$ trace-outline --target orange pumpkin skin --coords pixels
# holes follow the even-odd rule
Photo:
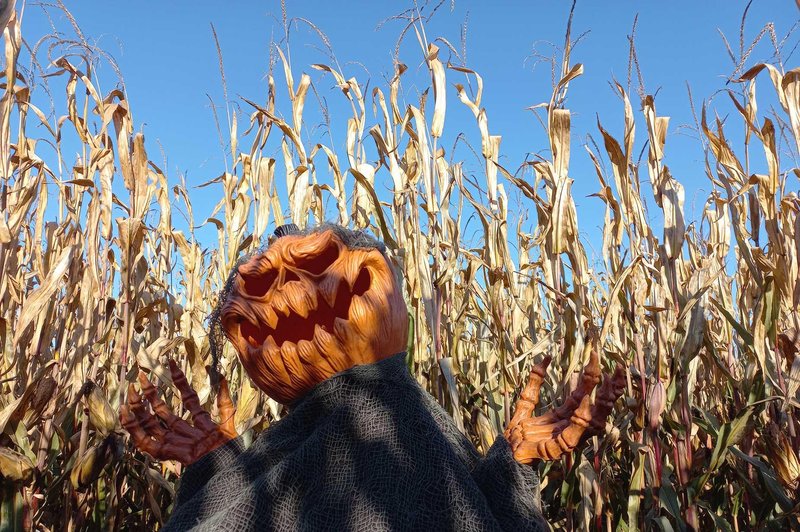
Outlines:
[[[356,365],[373,363],[406,350],[408,329],[408,314],[401,290],[386,257],[377,249],[347,247],[332,229],[306,234],[292,234],[279,238],[266,250],[240,266],[230,292],[221,309],[221,322],[225,334],[235,347],[246,372],[260,389],[282,404],[291,404],[305,395],[311,388],[337,373]]]

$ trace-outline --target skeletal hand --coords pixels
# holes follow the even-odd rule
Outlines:
[[[605,420],[610,413],[617,398],[621,397],[625,384],[625,370],[619,365],[612,377],[605,374],[594,405],[591,404],[591,393],[601,379],[598,355],[592,350],[589,363],[584,369],[578,386],[561,406],[538,416],[531,417],[538,402],[540,391],[551,357],[546,357],[532,369],[529,381],[516,404],[514,414],[505,432],[505,436],[509,442],[515,458],[519,463],[530,464],[538,460],[555,460],[573,450],[583,441],[602,432],[605,427]]]
[[[208,412],[203,409],[196,393],[188,383],[184,374],[171,359],[170,368],[173,382],[180,392],[183,405],[191,414],[193,425],[173,413],[159,396],[158,391],[142,372],[139,373],[139,381],[144,397],[136,391],[132,382],[128,389],[128,404],[121,407],[120,419],[136,447],[150,455],[157,460],[175,460],[185,465],[193,464],[203,456],[238,436],[234,426],[235,408],[230,397],[227,381],[221,376],[217,401],[221,423],[215,423]]]

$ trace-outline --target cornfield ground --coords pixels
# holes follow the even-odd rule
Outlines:
[[[498,164],[501,144],[481,103],[482,77],[464,65],[446,64],[418,18],[408,11],[406,38],[417,40],[430,76],[430,90],[417,102],[402,101],[404,64],[396,62],[394,77],[365,95],[359,82],[332,65],[311,65],[352,107],[352,117],[330,126],[346,135],[343,147],[309,140],[303,116],[313,78],[297,73],[281,49],[263,101],[242,103],[243,114],[232,113],[225,129],[230,160],[212,184],[220,199],[212,213],[195,213],[186,183],[170,181],[149,154],[155,150],[139,132],[123,86],[101,93],[95,78],[97,64],[112,59],[75,41],[53,36],[23,41],[19,19],[6,8],[0,122],[0,530],[153,529],[168,518],[180,469],[176,463],[157,463],[130,447],[116,416],[127,386],[140,367],[155,374],[169,391],[165,358],[179,359],[209,410],[214,404],[205,368],[210,358],[204,320],[238,256],[263,244],[275,225],[291,220],[301,225],[327,220],[374,230],[402,269],[411,319],[410,364],[419,381],[444,405],[479,449],[486,450],[509,417],[509,408],[531,365],[547,354],[554,355],[541,408],[547,408],[570,389],[587,357],[586,333],[594,329],[606,368],[628,367],[627,389],[608,422],[606,435],[561,461],[540,465],[544,514],[555,529],[799,529],[800,247],[800,71],[780,63],[748,65],[726,88],[734,111],[724,122],[703,104],[697,119],[709,192],[700,221],[684,219],[684,186],[670,174],[664,155],[669,118],[658,114],[653,95],[632,95],[618,83],[623,134],[614,136],[597,122],[602,142],[576,154],[565,96],[584,70],[572,62],[569,26],[553,92],[539,109],[549,140],[547,154],[512,170]],[[589,156],[596,169],[597,199],[605,204],[601,269],[590,268],[571,191],[570,159]],[[229,349],[222,360],[238,405],[236,424],[248,440],[281,416],[281,407],[254,390]],[[447,106],[466,106],[475,116],[475,129],[466,132],[484,169],[472,176],[441,147]],[[205,218],[217,227],[218,243],[202,245],[192,229]],[[757,108],[756,84],[776,97],[775,108]],[[535,221],[529,234],[513,209],[529,208]],[[180,211],[188,217],[188,229],[178,230],[173,220]],[[743,142],[732,145],[726,132],[744,130]],[[465,235],[468,221],[479,222],[477,239]],[[523,197],[522,207],[510,207],[512,194]]]

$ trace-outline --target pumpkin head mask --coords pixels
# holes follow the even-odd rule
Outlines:
[[[325,225],[310,232],[282,234],[264,251],[253,256],[239,266],[220,310],[219,318],[225,334],[235,347],[246,371],[257,386],[271,397],[285,405],[298,400],[317,384],[337,373],[356,365],[373,363],[405,350],[408,331],[408,314],[402,294],[380,243],[362,234],[335,225]]]

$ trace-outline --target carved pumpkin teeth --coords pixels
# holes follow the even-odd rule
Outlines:
[[[274,310],[268,305],[251,305],[252,313],[252,318],[248,317],[248,321],[259,327],[263,327],[265,326],[272,330],[276,328],[278,322],[278,318]]]
[[[327,276],[319,283],[318,290],[319,294],[328,305],[330,308],[334,307],[340,280],[333,276]]]
[[[317,300],[317,295],[315,287],[310,288],[304,287],[300,289],[301,297],[303,297],[306,308],[308,308],[310,312],[316,311],[318,307]]]
[[[276,313],[272,307],[268,305],[259,305],[259,307],[264,309],[262,315],[265,323],[273,330],[277,327],[278,317]]]
[[[334,340],[333,336],[327,331],[321,327],[318,324],[314,326],[314,343],[320,351],[326,351],[327,349]]]
[[[303,297],[303,289],[298,285],[292,284],[284,286],[284,296],[291,311],[305,319],[308,317],[311,310],[308,305],[305,297]]]
[[[301,302],[296,302],[292,301],[290,304],[291,309],[304,319],[308,318],[309,312],[310,314],[310,309],[305,305]]]
[[[288,383],[290,380],[287,369],[281,355],[281,350],[272,336],[268,336],[260,352],[259,360],[264,360],[269,369],[268,373],[272,374],[273,378],[280,382]]]
[[[300,340],[297,344],[297,351],[300,359],[309,364],[313,364],[317,361],[318,355],[317,351],[311,341],[305,340]]]
[[[281,347],[281,357],[291,380],[297,384],[304,384],[304,379],[301,377],[306,374],[303,370],[302,365],[298,356],[298,349],[297,344],[286,340]]]
[[[236,318],[237,336],[243,340],[248,345],[253,348],[257,348],[261,346],[266,336],[262,328],[259,324],[257,316],[253,314],[252,309],[242,308]]]
[[[255,361],[265,361],[265,364],[260,364],[256,363],[255,367],[259,368],[263,378],[273,382],[279,382],[281,377],[282,372],[285,372],[285,368],[283,368],[282,363],[279,356],[276,357],[270,353],[266,346],[262,346],[257,357],[253,357]]]
[[[259,327],[259,318],[257,309],[252,306],[248,305],[240,309],[240,317],[242,321],[245,321],[255,327]]]
[[[297,344],[299,357],[309,372],[314,378],[314,382],[320,382],[326,379],[336,371],[321,354],[316,345],[313,341],[301,340]]]
[[[318,324],[315,325],[313,342],[321,353],[329,353],[333,349],[339,349],[335,337]]]
[[[275,311],[276,312],[283,315],[285,317],[289,317],[291,311],[290,310],[288,301],[285,293],[281,291],[274,294],[272,305]]]
[[[348,345],[350,344],[349,340],[353,332],[352,327],[351,329],[352,324],[346,319],[340,318],[338,317],[334,319],[334,333],[337,339],[343,344]]]
[[[266,353],[271,357],[276,355],[281,351],[272,335],[271,335],[266,338],[263,348],[268,352]]]

